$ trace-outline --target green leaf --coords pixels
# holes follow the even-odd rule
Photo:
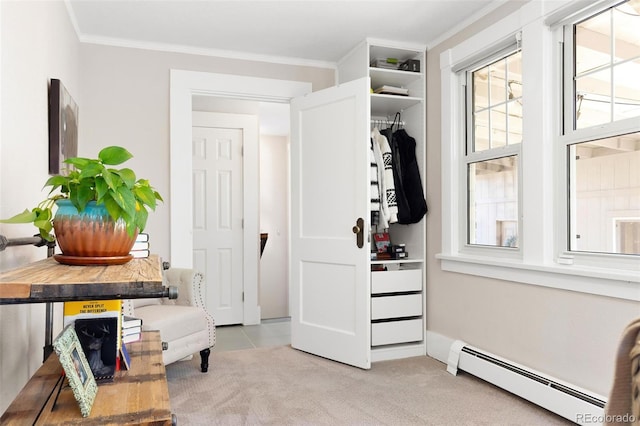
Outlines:
[[[84,179],[95,177],[102,173],[105,169],[103,165],[97,162],[90,162],[80,173],[78,178],[81,180]]]
[[[117,165],[122,163],[128,160],[134,156],[131,153],[122,147],[114,146],[103,148],[98,155],[98,156],[102,163],[108,165]]]
[[[102,173],[102,176],[109,188],[115,191],[117,188],[119,180],[119,177],[110,172],[108,169],[104,169]]]
[[[36,209],[33,211],[26,209],[22,212],[10,218],[0,220],[0,223],[31,223],[35,221],[37,217]]]
[[[109,193],[104,200],[104,204],[107,210],[114,221],[117,221],[123,214],[123,210],[118,204],[111,196]]]
[[[104,197],[107,193],[109,189],[108,185],[102,177],[96,177],[95,182],[95,187],[97,194],[96,200],[98,203],[102,203]]]
[[[82,169],[88,165],[86,164],[88,164],[96,160],[91,160],[87,158],[76,157],[72,157],[65,160],[64,159],[64,163],[71,164],[78,168],[78,169]]]
[[[136,187],[133,189],[135,196],[138,200],[144,204],[149,206],[153,210],[155,210],[156,204],[156,199],[154,191],[150,187],[146,187]]]
[[[120,176],[120,177],[127,187],[132,188],[134,185],[136,181],[136,176],[134,171],[128,168],[124,168],[119,170],[114,171],[114,174],[116,174]]]
[[[148,212],[145,207],[141,207],[140,210],[137,210],[135,221],[135,223],[140,232],[141,232],[145,229],[147,220],[148,218]]]

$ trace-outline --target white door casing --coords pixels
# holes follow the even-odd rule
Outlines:
[[[267,102],[289,102],[291,98],[311,92],[311,83],[307,82],[292,81],[180,70],[170,70],[170,192],[170,235],[171,239],[170,262],[173,267],[193,268],[193,220],[192,155],[190,147],[192,140],[192,96],[197,94]],[[244,315],[243,324],[259,324],[261,316],[258,299],[259,225],[258,202],[259,198],[258,147],[245,145],[243,161],[243,179],[245,184],[244,199],[244,236],[243,247]]]
[[[203,272],[207,278],[205,290],[205,302],[209,310],[214,316],[217,325],[239,324],[243,322],[243,304],[242,300],[243,286],[243,182],[242,163],[243,142],[245,137],[257,137],[258,120],[256,116],[247,115],[194,112],[193,117],[193,256],[194,268]]]
[[[370,368],[370,293],[369,246],[368,242],[370,182],[369,171],[369,78],[363,78],[294,99],[291,103],[291,252],[290,300],[292,347],[361,368]],[[361,229],[365,236],[363,246],[358,248],[353,228],[358,218],[365,219]]]

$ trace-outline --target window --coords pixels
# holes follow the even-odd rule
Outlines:
[[[518,10],[440,54],[441,87],[442,227],[441,269],[447,271],[637,301],[639,297],[640,203],[640,72],[640,0],[600,0],[596,2],[558,2],[541,7],[540,2],[528,2]]]
[[[467,133],[465,162],[467,171],[467,218],[467,244],[478,245],[517,248],[519,236],[519,167],[520,145],[523,139],[522,90],[522,54],[515,43],[497,55],[464,72],[466,79],[466,113]]]
[[[637,226],[619,218],[640,216],[640,84],[638,78],[640,74],[640,0],[629,0],[581,18],[578,22],[565,26],[565,82],[564,135],[559,139],[567,157],[568,193],[568,225],[567,250],[576,253],[581,252],[640,255]]]

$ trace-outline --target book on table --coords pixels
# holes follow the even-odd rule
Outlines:
[[[106,369],[102,369],[103,366],[108,365],[114,360],[115,371],[119,370],[119,350],[121,342],[122,306],[122,300],[111,300],[73,301],[64,301],[63,314],[63,323],[64,327],[82,320],[96,320],[94,329],[93,326],[80,330],[77,323],[75,328],[90,365],[92,365],[90,355],[93,354],[94,360],[93,367],[106,373],[103,374],[94,374],[98,383],[113,380],[113,373],[109,374]],[[96,358],[96,351],[90,354],[87,346],[89,339],[88,333],[96,339],[102,338],[104,347],[100,349],[100,354],[106,358]],[[98,341],[94,340],[93,344],[98,345]],[[100,360],[104,361],[102,366]]]

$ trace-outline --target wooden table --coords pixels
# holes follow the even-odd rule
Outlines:
[[[159,331],[149,331],[142,334],[142,340],[127,345],[131,358],[131,369],[127,371],[119,371],[113,382],[99,385],[97,394],[89,417],[83,418],[71,389],[66,383],[54,404],[57,383],[62,371],[57,355],[52,354],[39,369],[0,418],[0,425],[71,425],[76,424],[115,425],[136,424],[171,425],[176,419],[171,413]]]
[[[0,304],[36,303],[75,300],[97,300],[104,299],[168,297],[168,290],[163,286],[161,260],[156,254],[146,258],[134,259],[124,265],[96,266],[71,266],[61,264],[50,258],[34,262],[26,266],[0,273]]]

